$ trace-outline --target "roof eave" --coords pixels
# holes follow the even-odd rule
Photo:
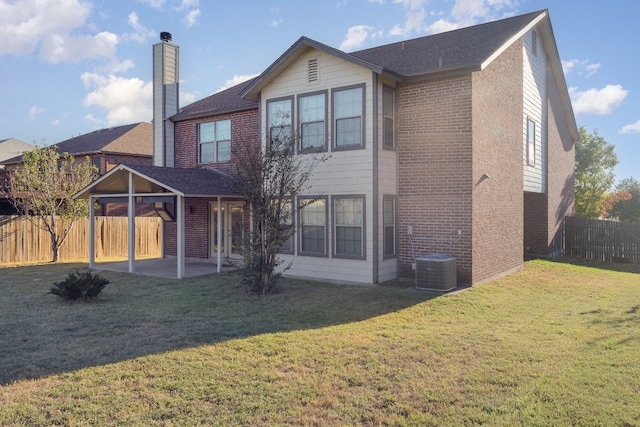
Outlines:
[[[254,106],[248,106],[231,108],[221,109],[214,109],[188,114],[177,113],[177,114],[169,118],[172,122],[177,122],[195,119],[217,115],[227,114],[244,111],[253,110],[258,108],[257,104]]]

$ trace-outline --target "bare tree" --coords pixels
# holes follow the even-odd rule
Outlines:
[[[67,153],[62,154],[58,153],[56,145],[42,148],[37,148],[22,155],[23,163],[15,170],[11,172],[9,182],[8,197],[17,209],[25,214],[27,218],[36,225],[49,233],[54,262],[59,261],[59,249],[64,243],[76,219],[88,216],[88,200],[74,200],[72,196],[90,183],[97,171],[90,158],[86,157],[83,161],[79,161]]]
[[[272,134],[270,140],[262,149],[246,145],[241,148],[236,165],[236,169],[230,181],[230,188],[244,198],[251,210],[249,231],[245,240],[245,253],[246,270],[244,282],[254,291],[263,295],[274,289],[278,277],[291,266],[279,267],[283,262],[279,254],[282,247],[293,239],[296,228],[296,212],[305,205],[295,204],[295,198],[309,188],[309,178],[316,165],[325,160],[326,156],[315,154],[295,154],[289,127],[281,127],[278,132]]]

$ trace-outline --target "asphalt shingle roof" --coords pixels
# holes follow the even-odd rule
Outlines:
[[[409,77],[440,71],[456,69],[472,69],[478,67],[511,38],[543,12],[540,11],[446,32],[349,53],[355,57],[373,63],[402,76]]]
[[[212,114],[219,114],[229,112],[258,108],[258,105],[256,101],[245,99],[239,96],[245,88],[256,79],[251,79],[237,85],[190,104],[180,109],[178,113],[171,117],[172,122]]]
[[[181,192],[186,195],[210,195],[231,196],[235,194],[228,189],[226,184],[229,176],[221,172],[210,169],[177,168],[141,165],[125,165],[126,167],[158,182],[165,186]]]

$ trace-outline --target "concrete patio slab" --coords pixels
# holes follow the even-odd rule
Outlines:
[[[177,260],[174,258],[156,258],[150,259],[135,260],[134,264],[134,274],[175,279],[177,278]],[[205,260],[190,260],[185,260],[185,278],[189,278],[215,274],[217,273],[217,265],[215,259]],[[104,262],[97,260],[93,270],[98,271],[109,271],[128,272],[128,261]],[[239,267],[235,265],[233,266],[222,266],[222,272],[236,271]]]

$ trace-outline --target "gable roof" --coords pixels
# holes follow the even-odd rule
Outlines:
[[[66,153],[76,156],[103,153],[120,154],[144,156],[152,156],[153,132],[152,123],[142,122],[140,123],[130,124],[121,126],[98,130],[72,138],[63,141],[56,144],[59,153]],[[22,163],[22,156],[17,156],[2,162],[5,164]]]
[[[121,196],[128,193],[129,173],[134,175],[135,194],[170,193],[188,197],[192,196],[197,197],[235,196],[233,192],[227,188],[228,175],[212,169],[175,168],[154,166],[121,164],[116,167],[77,193],[74,198],[86,199],[91,195],[100,196],[117,195]]]
[[[17,139],[13,138],[7,138],[9,139],[0,140],[0,162],[4,161],[22,154],[26,151],[33,150],[34,146]]]
[[[476,71],[482,69],[486,61],[491,59],[493,55],[506,45],[511,45],[510,41],[517,39],[544,16],[545,11],[539,11],[513,17],[395,43],[354,52],[349,55],[378,65],[387,70],[391,70],[406,79],[423,75],[458,70],[462,72]]]
[[[169,118],[173,121],[178,121],[202,117],[214,114],[220,114],[259,108],[258,107],[257,101],[243,98],[239,94],[256,79],[254,78],[214,94],[181,108],[178,113]]]

